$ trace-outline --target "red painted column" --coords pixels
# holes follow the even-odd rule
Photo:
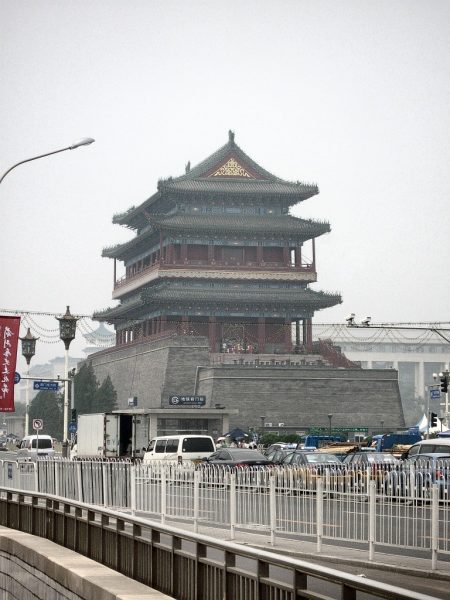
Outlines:
[[[306,335],[307,333],[306,341],[306,345],[309,351],[312,347],[312,319],[308,318],[306,321]]]
[[[291,320],[289,319],[285,319],[284,343],[284,350],[287,354],[292,352],[292,331]]]
[[[303,319],[302,322],[302,340],[303,346],[305,346],[306,348],[307,340],[307,332],[306,319]]]
[[[260,265],[262,263],[263,259],[263,246],[259,246],[259,244],[256,249],[256,260],[258,265]]]
[[[181,261],[182,263],[187,262],[187,245],[185,244],[181,244]]]
[[[209,340],[210,352],[217,352],[216,343],[216,329],[217,331],[216,322],[216,317],[210,316],[208,319],[209,323],[208,328],[208,334]]]
[[[208,264],[211,264],[214,260],[214,246],[212,245],[208,245],[207,249],[208,251]]]
[[[164,239],[162,229],[160,232],[160,263],[164,262],[165,258],[164,253],[164,249],[163,245]]]
[[[165,331],[167,328],[167,315],[162,315],[160,318],[161,322],[161,326],[160,331]]]
[[[302,257],[302,248],[301,246],[297,246],[295,250],[295,263],[296,267],[300,268],[301,267]]]
[[[283,248],[283,266],[286,267],[290,267],[291,263],[290,252],[290,248],[286,246],[284,247]]]
[[[265,351],[265,318],[258,318],[258,347],[259,353],[264,353]]]
[[[313,266],[313,270],[316,271],[316,261],[315,244],[315,240],[313,237],[312,242],[312,256]]]

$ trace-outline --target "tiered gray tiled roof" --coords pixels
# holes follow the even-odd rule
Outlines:
[[[341,303],[341,298],[339,294],[329,294],[308,289],[296,288],[292,289],[286,288],[250,288],[218,287],[184,287],[177,285],[171,285],[171,281],[157,286],[151,286],[143,290],[141,296],[145,303],[160,304],[171,302],[194,305],[214,302],[218,304],[235,304],[241,307],[247,303],[251,305],[259,304],[274,305],[278,307],[303,305],[309,308],[325,308]]]
[[[258,234],[274,234],[278,237],[284,238],[291,234],[304,240],[309,239],[330,231],[329,223],[310,220],[305,220],[290,216],[265,216],[243,215],[209,214],[193,214],[177,213],[169,216],[153,215],[148,217],[154,227],[167,231],[199,232],[206,231],[213,233],[220,231]]]
[[[149,220],[153,227],[148,229],[127,242],[103,249],[102,257],[126,259],[139,251],[138,247],[151,238],[155,231],[160,229],[166,232],[179,232],[187,235],[196,234],[197,239],[203,235],[216,234],[220,232],[245,234],[249,233],[245,237],[255,236],[255,239],[269,236],[281,239],[292,238],[302,242],[331,231],[327,222],[300,219],[292,216],[281,216],[277,215],[269,216],[210,214],[195,214],[177,213],[170,215],[148,215]]]
[[[132,207],[125,212],[114,216],[112,222],[138,229],[142,226],[145,210],[152,212],[151,207],[167,193],[205,194],[234,195],[244,197],[249,195],[272,198],[276,197],[281,198],[286,205],[291,206],[318,193],[318,185],[299,182],[290,182],[277,177],[264,169],[246,154],[234,141],[234,134],[229,131],[229,142],[223,146],[193,168],[188,170],[185,174],[178,177],[165,179],[158,182],[158,191],[138,207]],[[220,167],[228,158],[234,158],[251,173],[252,177],[227,176],[211,176],[216,168]]]

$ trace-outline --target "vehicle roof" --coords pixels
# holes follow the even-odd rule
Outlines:
[[[432,438],[421,440],[415,443],[414,446],[419,445],[431,445],[435,444],[444,445],[450,445],[450,438],[442,437],[435,437],[437,438]]]
[[[415,454],[413,455],[404,460],[421,460],[429,458],[432,459],[450,459],[450,452],[448,453],[433,453],[429,452],[431,453],[423,453]]]
[[[217,453],[224,451],[226,451],[230,453],[230,455],[243,456],[241,457],[248,456],[254,456],[258,455],[258,457],[261,456],[264,458],[267,458],[259,451],[254,449],[242,448],[226,447],[218,450],[217,449]]]
[[[151,439],[153,440],[158,439],[164,440],[164,439],[185,438],[205,438],[212,439],[211,436],[207,435],[199,434],[172,434],[174,435],[159,436],[155,436]]]
[[[37,437],[42,438],[46,438],[51,439],[53,438],[49,435],[45,434],[41,434],[37,435],[28,435],[23,437],[22,440],[36,439]]]

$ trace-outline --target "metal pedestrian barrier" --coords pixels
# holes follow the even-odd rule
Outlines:
[[[302,598],[329,600],[336,598],[353,600],[363,594],[387,600],[434,600],[430,596],[314,564],[208,537],[111,510],[36,492],[2,489],[0,493],[0,525],[43,537],[86,556],[144,584],[179,600],[256,600],[274,598],[281,600],[298,600]]]
[[[24,462],[0,461],[0,488],[39,492],[88,504],[127,512],[181,527],[193,527],[197,533],[203,525],[227,529],[233,541],[237,529],[267,535],[272,545],[281,537],[299,541],[314,541],[319,553],[324,543],[352,544],[367,552],[369,560],[374,560],[376,552],[397,553],[398,547],[431,559],[431,569],[436,569],[438,557],[450,555],[450,474],[448,466],[440,465],[432,472],[420,466],[413,469],[402,466],[360,469],[343,465],[338,468],[315,469],[291,468],[224,469],[220,467],[158,461],[148,464],[125,461],[76,461],[52,459]]]

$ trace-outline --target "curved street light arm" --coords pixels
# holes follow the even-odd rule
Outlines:
[[[19,162],[10,167],[2,176],[0,179],[0,184],[8,173],[18,166],[25,163],[58,153],[77,148],[84,145],[88,145],[96,141],[92,138],[84,138],[77,142],[76,142],[70,146],[57,150],[26,159]]]

